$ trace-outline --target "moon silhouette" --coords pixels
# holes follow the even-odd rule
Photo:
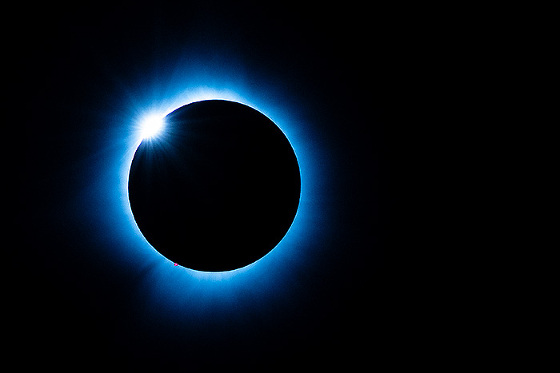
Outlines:
[[[277,125],[259,111],[237,102],[218,100],[206,100],[192,103],[179,108],[164,117],[164,133],[154,138],[144,139],[136,150],[130,169],[128,189],[131,209],[139,229],[150,244],[159,252],[171,261],[187,268],[203,271],[228,271],[249,265],[270,252],[283,238],[292,224],[298,208],[301,188],[300,170],[295,153],[289,141]]]

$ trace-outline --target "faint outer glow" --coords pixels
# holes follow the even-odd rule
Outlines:
[[[99,113],[100,122],[112,127],[111,135],[98,139],[99,157],[91,160],[85,169],[91,170],[90,190],[85,192],[74,206],[86,206],[90,217],[87,221],[100,250],[98,255],[109,259],[122,271],[135,278],[134,289],[140,309],[145,310],[150,317],[173,322],[174,327],[197,328],[208,323],[257,312],[272,312],[283,304],[284,300],[298,296],[299,282],[320,268],[321,249],[332,238],[333,226],[336,216],[328,207],[326,193],[329,189],[327,178],[330,167],[330,158],[320,140],[320,124],[311,122],[315,116],[297,94],[297,87],[289,87],[261,78],[252,81],[246,80],[236,67],[212,66],[203,60],[180,60],[175,68],[171,63],[168,69],[146,81],[146,74],[128,80],[122,90],[112,93],[110,104]],[[146,135],[141,124],[145,118],[162,118],[183,105],[210,99],[218,99],[238,102],[254,108],[272,120],[284,133],[294,149],[300,167],[301,181],[300,204],[292,225],[284,237],[273,250],[257,261],[245,267],[225,272],[203,272],[185,268],[165,258],[145,240],[133,217],[128,196],[128,177],[134,153]],[[167,139],[174,134],[170,128],[149,139],[151,146],[165,146]]]
[[[164,127],[164,120],[161,115],[155,114],[149,114],[142,118],[140,122],[140,133],[142,139],[149,139],[157,137],[162,131]]]

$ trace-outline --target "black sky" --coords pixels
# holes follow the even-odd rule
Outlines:
[[[411,239],[404,231],[400,193],[405,191],[403,161],[407,156],[397,138],[402,129],[403,93],[408,88],[410,34],[414,32],[397,11],[369,4],[350,6],[342,3],[318,6],[261,5],[204,1],[196,3],[94,6],[75,5],[54,9],[47,5],[29,12],[25,43],[20,50],[24,108],[22,165],[17,178],[19,210],[15,220],[21,240],[8,248],[10,319],[17,327],[10,338],[15,357],[71,366],[78,360],[86,366],[129,368],[159,367],[190,368],[262,366],[266,367],[328,367],[334,364],[357,367],[390,357],[398,357],[409,343],[410,305],[400,262]],[[328,243],[312,274],[299,280],[298,299],[286,299],[281,313],[248,316],[240,322],[208,325],[208,332],[175,330],[167,325],[159,326],[142,313],[130,294],[137,291],[135,272],[120,268],[108,258],[96,256],[94,229],[76,229],[76,216],[87,226],[88,214],[72,200],[94,175],[80,161],[96,154],[96,140],[106,135],[95,114],[101,104],[106,113],[109,97],[142,71],[153,71],[179,48],[184,56],[196,52],[196,58],[227,64],[233,54],[249,78],[266,76],[299,92],[296,99],[319,119],[321,142],[329,151],[329,208],[337,217],[337,239]]]

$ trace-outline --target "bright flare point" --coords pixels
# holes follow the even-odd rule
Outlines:
[[[163,118],[157,115],[150,115],[146,117],[141,121],[141,135],[143,139],[148,139],[156,137],[162,130],[164,125],[164,121]]]

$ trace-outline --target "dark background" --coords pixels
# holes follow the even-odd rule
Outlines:
[[[53,364],[125,368],[174,367],[185,370],[219,367],[329,367],[333,364],[355,367],[370,366],[382,361],[413,360],[420,343],[417,328],[423,318],[426,300],[417,294],[420,271],[412,269],[422,247],[411,248],[421,228],[412,222],[420,216],[412,206],[423,182],[410,172],[414,157],[406,117],[411,118],[409,101],[416,73],[425,53],[416,31],[423,26],[405,9],[388,9],[378,5],[324,4],[320,6],[202,2],[168,5],[79,5],[33,8],[25,14],[23,43],[17,48],[24,120],[18,127],[23,140],[22,163],[17,171],[18,207],[15,217],[17,241],[8,245],[9,302],[10,356]],[[137,316],[136,305],[127,296],[138,279],[110,263],[110,259],[96,257],[90,230],[73,230],[66,210],[74,189],[87,182],[88,170],[79,169],[79,161],[95,153],[95,142],[86,140],[102,134],[97,122],[86,114],[98,105],[106,105],[119,80],[126,82],[132,71],[142,71],[156,58],[163,60],[173,48],[192,49],[206,58],[219,59],[224,50],[236,54],[254,76],[270,76],[286,85],[296,86],[305,105],[320,118],[322,142],[328,145],[331,210],[338,216],[337,239],[327,244],[311,281],[301,280],[299,295],[282,315],[262,315],[258,328],[245,319],[246,331],[187,335],[151,326],[150,321]],[[413,193],[410,184],[421,184]]]

